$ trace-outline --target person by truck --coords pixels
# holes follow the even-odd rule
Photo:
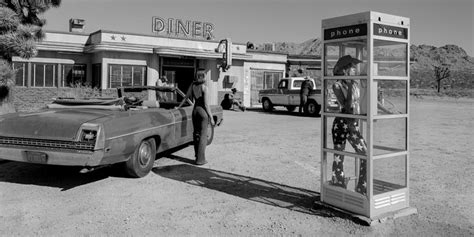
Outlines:
[[[309,95],[310,95],[313,88],[314,88],[314,84],[312,80],[311,81],[309,77],[305,77],[305,80],[302,82],[300,90],[300,99],[299,114],[303,114],[303,108],[305,107],[308,100]]]

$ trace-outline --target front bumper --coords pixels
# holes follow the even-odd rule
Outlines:
[[[96,166],[100,165],[102,160],[104,156],[104,151],[102,150],[89,151],[73,150],[62,150],[50,149],[27,147],[0,147],[0,159],[22,162],[31,163],[36,163],[52,165],[73,166]],[[44,159],[32,159],[28,157],[28,153],[40,154],[47,158]]]

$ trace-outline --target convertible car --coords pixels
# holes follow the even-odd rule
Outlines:
[[[68,98],[58,98],[41,110],[36,112],[7,114],[0,116],[0,159],[32,163],[68,166],[81,166],[85,171],[117,163],[122,163],[127,174],[133,177],[142,177],[147,175],[152,169],[156,154],[169,151],[192,143],[193,137],[193,128],[191,115],[194,104],[188,99],[182,108],[176,109],[184,97],[184,93],[177,88],[168,87],[142,86],[140,87],[125,87],[117,88],[117,97],[111,98],[78,99]],[[216,126],[221,124],[223,118],[222,108],[218,106],[210,106]],[[209,125],[208,130],[208,145],[212,142],[214,134],[214,127]]]

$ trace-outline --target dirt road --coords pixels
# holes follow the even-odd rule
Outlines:
[[[185,235],[250,236],[270,235],[335,236],[357,235],[372,236],[474,236],[474,165],[472,161],[473,147],[473,100],[453,100],[413,99],[411,105],[411,140],[410,144],[411,160],[410,194],[412,206],[417,208],[418,214],[393,220],[370,227],[361,225],[349,218],[334,212],[310,210],[319,191],[320,134],[321,118],[301,117],[289,112],[264,113],[258,110],[243,112],[225,111],[225,123],[217,129],[214,142],[207,150],[208,164],[201,167],[192,166],[193,151],[190,146],[170,156],[157,160],[152,173],[141,179],[123,178],[116,169],[106,168],[87,174],[79,174],[78,169],[9,162],[0,164],[0,235],[9,236],[70,236],[106,235],[115,236],[180,236]]]

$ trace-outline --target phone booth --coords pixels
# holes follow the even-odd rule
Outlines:
[[[321,113],[322,134],[321,145],[321,202],[368,218],[378,218],[390,213],[416,213],[416,209],[409,207],[409,83],[410,67],[409,62],[410,22],[408,18],[371,11],[367,12],[322,20],[323,51],[322,58],[322,72],[324,104]],[[351,102],[344,102],[349,98]]]

